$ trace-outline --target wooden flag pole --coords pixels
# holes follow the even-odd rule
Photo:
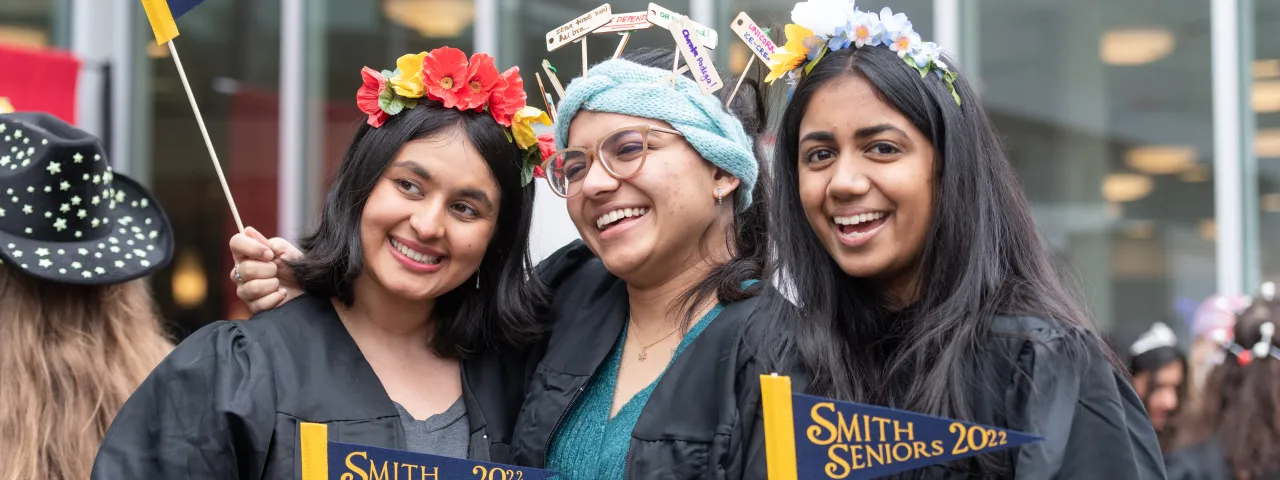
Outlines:
[[[552,102],[550,97],[545,90],[541,76],[539,73],[535,72],[535,76],[542,98],[545,103],[547,108],[546,110],[551,117],[553,122],[555,122],[558,114],[554,107],[554,102]]]
[[[582,70],[584,79],[587,75],[588,71],[588,59],[587,40],[588,36],[583,36],[581,40],[580,39],[582,50]]]
[[[179,75],[194,113],[206,146],[210,155],[216,172],[238,228],[242,234],[245,229],[217,157],[205,124],[195,99],[174,43],[171,39],[167,44],[178,70]]]
[[[749,72],[756,58],[755,55],[751,55],[741,75],[726,102],[724,107],[728,108],[731,104],[744,80]]]
[[[631,31],[627,31],[622,34],[622,37],[612,57],[613,59],[617,59],[621,54],[627,43],[631,35]]]

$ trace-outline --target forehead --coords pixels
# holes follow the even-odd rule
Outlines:
[[[674,128],[669,124],[661,120],[609,112],[593,112],[583,110],[575,116],[570,124],[568,142],[568,146],[583,147],[592,147],[607,135],[621,128],[645,125],[667,128]]]
[[[882,98],[872,84],[861,76],[845,75],[834,79],[821,86],[810,98],[800,125],[801,133],[817,131],[843,132],[848,133],[867,126],[890,124],[909,132],[912,126],[908,119]]]
[[[496,196],[498,187],[487,162],[467,136],[457,129],[450,129],[437,135],[410,141],[403,146],[389,166],[393,169],[396,162],[414,162],[426,169],[431,176],[431,181],[442,185],[460,188],[478,188]]]

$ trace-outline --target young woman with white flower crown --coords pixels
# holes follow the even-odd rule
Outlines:
[[[287,304],[244,321],[216,321],[188,337],[158,366],[121,409],[105,438],[94,465],[94,479],[299,479],[299,423],[327,423],[329,440],[504,463],[527,376],[526,350],[544,330],[540,317],[547,304],[543,286],[527,277],[531,266],[527,251],[534,192],[531,172],[540,158],[530,121],[548,121],[538,109],[525,106],[525,93],[516,68],[500,74],[487,54],[466,55],[449,47],[402,57],[395,72],[365,69],[357,103],[370,118],[356,133],[329,190],[318,227],[301,242],[306,255],[289,263],[302,291]],[[270,255],[264,248],[250,255]]]
[[[782,118],[774,159],[771,215],[781,283],[794,293],[794,302],[773,301],[767,359],[776,364],[803,363],[812,376],[808,390],[814,394],[905,409],[1012,429],[1043,437],[1041,442],[903,474],[910,478],[1144,479],[1165,477],[1159,446],[1142,404],[1072,293],[1057,276],[1016,178],[976,94],[932,43],[922,43],[904,14],[858,12],[851,1],[829,0],[799,3],[768,80],[785,77],[794,90]]]

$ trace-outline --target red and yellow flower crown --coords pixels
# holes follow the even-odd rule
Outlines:
[[[375,70],[365,66],[362,70],[363,84],[357,93],[357,103],[361,111],[368,115],[368,124],[375,128],[381,127],[390,117],[417,106],[419,99],[425,95],[428,99],[440,102],[444,107],[462,110],[488,111],[495,121],[506,129],[509,140],[514,142],[522,152],[522,185],[528,185],[539,172],[543,156],[533,129],[533,123],[552,124],[546,112],[526,104],[526,95],[517,66],[499,74],[492,56],[477,52],[469,60],[461,50],[449,47],[441,47],[430,51],[403,55],[396,62],[397,70]]]

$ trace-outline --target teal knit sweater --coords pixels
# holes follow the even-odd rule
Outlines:
[[[609,417],[627,333],[626,326],[606,362],[599,367],[560,428],[554,435],[548,457],[547,469],[561,473],[562,480],[596,480],[624,478],[627,458],[632,432],[653,390],[662,376],[636,394],[624,405],[613,419]],[[668,367],[724,308],[717,304],[684,335]]]

